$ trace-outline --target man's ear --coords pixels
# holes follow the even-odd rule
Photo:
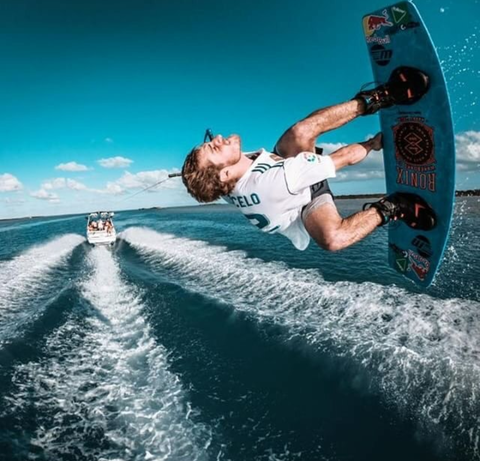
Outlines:
[[[226,182],[229,180],[230,176],[230,172],[228,168],[224,168],[220,171],[219,176],[221,182]]]

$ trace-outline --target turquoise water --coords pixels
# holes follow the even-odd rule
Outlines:
[[[338,254],[328,254],[312,245],[306,252],[297,252],[285,238],[261,234],[236,212],[222,206],[118,213],[116,224],[119,237],[114,249],[92,248],[84,241],[84,216],[0,222],[0,460],[14,460],[454,460],[480,459],[480,286],[479,199],[462,197],[457,204],[453,232],[444,264],[433,286],[424,293],[387,267],[386,231],[382,229],[359,244]],[[360,208],[361,200],[338,203],[345,214]]]

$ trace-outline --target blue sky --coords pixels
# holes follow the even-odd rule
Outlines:
[[[170,180],[153,192],[125,198],[182,167],[185,154],[200,141],[207,126],[222,134],[240,133],[245,151],[271,147],[288,126],[317,108],[352,98],[362,84],[373,80],[361,25],[361,16],[390,3],[380,0],[320,2],[316,0],[255,1],[181,0],[70,0],[5,0],[0,3],[0,53],[2,57],[0,131],[0,218],[90,211],[99,208],[120,209],[156,206],[175,206],[195,203],[186,193],[179,179]],[[480,0],[416,0],[417,4],[434,40],[443,63],[452,100],[459,159],[457,189],[480,188]],[[380,156],[332,182],[332,189],[338,194],[384,191]],[[318,140],[331,150],[343,143],[358,141],[378,131],[378,117],[365,117]]]

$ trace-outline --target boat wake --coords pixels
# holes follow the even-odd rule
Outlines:
[[[443,438],[445,450],[452,444],[473,459],[479,459],[480,415],[480,307],[479,302],[457,299],[438,299],[425,295],[412,293],[394,286],[386,287],[372,283],[326,282],[316,270],[292,269],[281,263],[269,263],[248,257],[242,251],[231,251],[199,241],[162,234],[146,228],[129,228],[119,236],[127,242],[152,266],[168,270],[172,278],[186,288],[229,304],[256,320],[283,326],[289,338],[303,341],[307,347],[325,351],[351,363],[356,372],[352,379],[352,387],[367,386],[382,396],[384,401],[395,406],[405,417],[414,416],[423,432]]]
[[[35,452],[39,451],[49,459],[62,459],[75,453],[82,459],[113,459],[146,460],[151,459],[202,460],[207,458],[206,452],[211,436],[209,428],[195,421],[195,412],[191,408],[178,376],[168,371],[166,350],[155,342],[141,313],[143,307],[140,293],[122,280],[120,269],[111,252],[103,247],[95,247],[87,255],[88,273],[79,288],[89,307],[82,310],[82,315],[73,316],[47,340],[45,360],[18,366],[13,377],[14,391],[3,404],[3,417],[25,414],[34,404],[37,414],[37,424],[33,430],[34,434],[29,441]]]
[[[86,239],[76,234],[68,234],[41,245],[33,247],[11,260],[0,264],[0,345],[18,332],[20,327],[38,317],[41,311],[35,298],[41,288],[51,290],[50,284],[56,269],[64,264],[75,248]]]

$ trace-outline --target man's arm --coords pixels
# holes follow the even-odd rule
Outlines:
[[[364,160],[371,150],[379,150],[383,147],[382,134],[379,133],[372,138],[364,142],[351,144],[339,149],[331,154],[330,157],[332,159],[337,171],[347,166],[356,164]]]
[[[315,147],[316,139],[322,134],[342,126],[360,115],[364,113],[365,107],[363,101],[356,99],[344,103],[317,110],[288,129],[281,137],[276,145],[276,150],[278,154],[285,158],[292,157],[303,151],[315,152]]]

